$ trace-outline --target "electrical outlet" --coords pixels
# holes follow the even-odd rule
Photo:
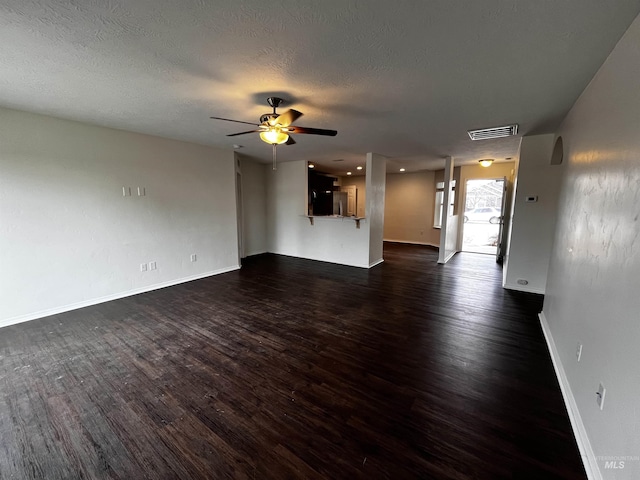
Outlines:
[[[197,257],[196,254],[191,254],[190,258],[191,262],[195,262],[197,261]]]
[[[137,195],[140,196],[145,196],[146,194],[146,192],[145,187],[137,187]]]
[[[156,262],[154,261],[150,262],[149,263],[149,270],[156,270],[157,268]]]
[[[582,351],[583,345],[580,343],[578,343],[576,353],[577,361],[580,362],[581,358]]]
[[[131,196],[131,188],[129,187],[122,187],[122,192],[123,196]]]
[[[596,393],[597,398],[596,400],[600,410],[603,410],[605,397],[606,393],[606,388],[602,385],[604,384],[600,383],[598,391]]]
[[[147,270],[147,265],[146,263],[142,263],[141,265],[140,263],[140,271],[142,272],[146,272]]]

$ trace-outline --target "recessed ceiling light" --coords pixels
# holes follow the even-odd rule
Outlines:
[[[517,135],[518,131],[518,124],[513,124],[504,126],[481,129],[473,130],[469,130],[468,133],[472,141],[473,140],[483,140],[487,139],[500,138],[510,136]]]
[[[357,170],[361,170],[364,168],[361,166],[357,166]]]
[[[311,169],[315,168],[315,165],[311,163],[309,163],[308,166],[308,168],[312,168]]]
[[[400,171],[401,172],[405,172],[405,168],[400,168],[399,172]]]
[[[347,175],[352,175],[352,173],[353,172],[349,171],[348,170]]]

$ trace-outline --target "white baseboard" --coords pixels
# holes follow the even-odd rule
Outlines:
[[[233,271],[240,269],[239,265],[221,269],[159,283],[127,291],[83,301],[49,309],[39,311],[20,316],[12,317],[0,321],[0,328],[65,312],[110,301],[151,291],[203,278]]]
[[[242,258],[245,258],[253,256],[260,255],[268,253],[268,250],[262,250],[253,252],[247,253],[245,253],[245,257]]]
[[[452,251],[447,257],[445,257],[443,261],[438,260],[438,263],[441,264],[446,264],[454,255],[458,253],[458,251],[456,250]]]
[[[436,250],[440,246],[432,243],[423,242],[405,241],[407,240],[386,239],[386,238],[382,240],[385,242],[397,243],[406,244],[417,245],[428,246],[436,248]]]
[[[366,269],[371,268],[371,265],[364,263],[360,264],[354,263],[347,263],[334,260],[329,260],[325,258],[319,258],[308,256],[304,256],[287,253],[283,253],[276,251],[271,251],[267,252],[276,255],[300,259],[316,261],[321,262],[347,266],[351,267],[364,268]]]
[[[529,293],[533,293],[538,294],[545,295],[545,290],[526,286],[510,284],[511,283],[504,283],[503,288],[511,290],[524,292]]]
[[[382,258],[378,260],[371,263],[370,263],[368,268],[372,268],[384,262],[384,259]]]
[[[588,480],[602,480],[602,475],[599,468],[576,403],[556,347],[544,312],[540,312],[539,317],[542,328],[558,380],[578,447],[587,476]]]

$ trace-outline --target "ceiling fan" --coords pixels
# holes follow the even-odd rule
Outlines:
[[[273,108],[273,112],[261,115],[259,124],[218,117],[209,117],[213,119],[252,125],[259,128],[251,130],[226,135],[228,136],[237,136],[252,133],[259,133],[261,139],[265,142],[273,146],[273,169],[276,170],[276,146],[280,144],[292,145],[296,143],[290,134],[308,134],[329,136],[333,136],[337,135],[337,130],[332,130],[295,126],[291,124],[302,116],[302,113],[291,108],[282,114],[278,114],[276,110],[283,101],[283,99],[276,97],[268,97],[267,102]]]

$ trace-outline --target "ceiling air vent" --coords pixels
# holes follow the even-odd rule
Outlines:
[[[503,126],[483,129],[473,130],[468,131],[471,140],[481,140],[499,138],[516,135],[518,132],[518,124],[513,124],[511,125]]]

